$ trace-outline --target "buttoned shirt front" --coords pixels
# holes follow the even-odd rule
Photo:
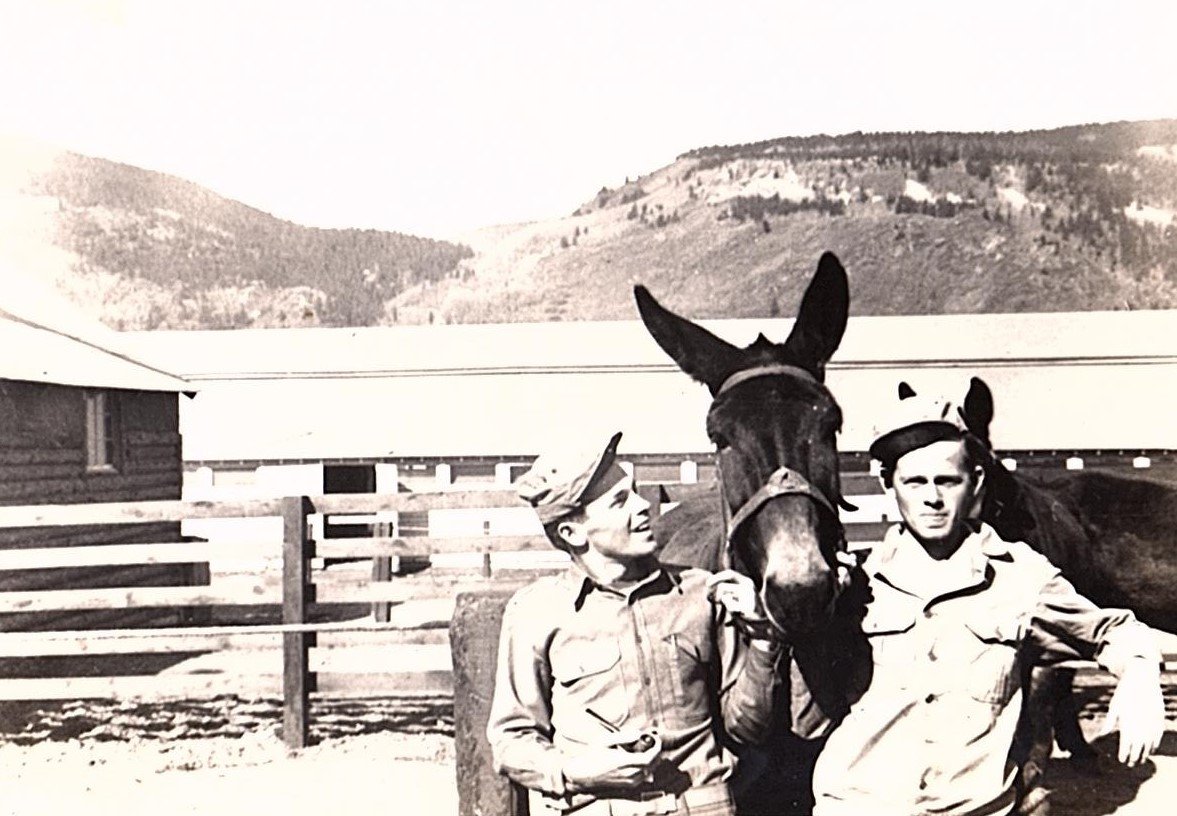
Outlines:
[[[777,687],[776,654],[742,645],[723,607],[708,600],[705,570],[661,568],[625,593],[598,586],[574,566],[558,576],[544,578],[516,593],[504,612],[494,696],[487,731],[496,767],[516,782],[568,805],[562,771],[566,756],[607,742],[613,730],[657,730],[663,746],[649,789],[675,793],[727,779],[735,760],[722,738],[722,731],[739,742],[760,741],[770,726]],[[578,794],[578,805],[594,798]]]
[[[869,683],[842,723],[833,731],[817,762],[814,785],[818,816],[871,813],[883,816],[1005,814],[1014,808],[1016,766],[1009,756],[1022,703],[1021,679],[1027,666],[1072,659],[1094,659],[1117,676],[1132,658],[1160,659],[1151,631],[1126,610],[1100,609],[1078,593],[1050,562],[1025,544],[1005,542],[986,524],[970,534],[952,558],[935,562],[901,525],[896,525],[863,563],[870,591],[862,627],[871,651]]]

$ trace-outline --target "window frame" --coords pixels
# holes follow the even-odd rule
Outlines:
[[[84,392],[85,420],[85,452],[87,473],[119,473],[122,465],[123,434],[118,394],[112,391],[95,389]]]

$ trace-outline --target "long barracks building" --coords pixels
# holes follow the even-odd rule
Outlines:
[[[200,392],[180,405],[186,480],[194,488],[237,487],[248,492],[379,492],[428,484],[505,481],[534,454],[563,436],[625,431],[621,451],[646,479],[705,478],[711,449],[703,429],[709,394],[676,368],[637,321],[337,329],[289,329],[133,333],[124,336],[137,355],[183,376]],[[970,376],[981,376],[993,390],[997,410],[991,433],[996,447],[1014,460],[1073,467],[1094,463],[1133,467],[1173,465],[1177,436],[1177,311],[1152,311],[853,318],[828,370],[828,384],[844,410],[844,426],[838,442],[848,470],[866,470],[865,452],[876,407],[905,379],[917,389],[963,395]],[[703,320],[709,330],[734,344],[747,345],[761,332],[776,342],[787,336],[792,320]]]

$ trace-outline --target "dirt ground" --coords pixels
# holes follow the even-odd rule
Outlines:
[[[278,701],[214,700],[147,704],[86,701],[5,710],[0,718],[0,814],[15,816],[118,813],[122,816],[170,814],[228,816],[235,814],[326,814],[356,808],[393,814],[457,814],[454,764],[452,702],[449,698],[384,698],[317,701],[312,705],[314,746],[292,755],[280,739],[281,708]]]
[[[394,814],[457,814],[451,741],[447,738],[419,735],[409,737],[388,733],[334,739],[289,757],[275,739],[241,749],[232,738],[200,739],[176,751],[157,743],[104,743],[93,745],[6,747],[0,750],[0,813],[27,816],[34,814],[119,814],[125,816],[259,814],[313,814],[379,812]]]
[[[358,809],[408,816],[455,816],[458,807],[455,787],[452,715],[447,698],[323,702],[315,712],[317,744],[293,756],[286,751],[278,736],[276,703],[228,700],[166,705],[75,703],[22,712],[22,725],[0,734],[0,814],[18,815],[84,813],[156,816],[160,813],[211,816],[263,813],[320,814]],[[1140,816],[1172,813],[1177,802],[1177,683],[1168,683],[1165,691],[1170,727],[1159,754],[1138,769],[1123,768],[1115,761],[1116,735],[1095,741],[1102,757],[1095,767],[1078,768],[1060,754],[1048,769],[1056,816]],[[1085,695],[1083,728],[1092,736],[1099,731],[1108,694],[1096,688]]]

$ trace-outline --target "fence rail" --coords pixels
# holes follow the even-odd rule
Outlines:
[[[27,571],[203,563],[225,568],[210,571],[209,585],[0,590],[0,700],[59,700],[95,697],[146,700],[207,697],[228,694],[284,697],[284,740],[294,748],[307,744],[309,694],[451,693],[452,679],[446,627],[458,592],[510,589],[554,568],[550,562],[492,571],[490,555],[549,554],[553,551],[542,534],[418,536],[389,534],[387,519],[404,514],[520,508],[516,495],[504,489],[418,493],[337,495],[239,501],[166,501],[0,507],[0,529],[87,526],[89,540],[102,539],[91,531],[116,524],[272,518],[274,534],[243,539],[19,548],[0,551],[0,571],[13,576]],[[265,622],[159,628],[85,629],[84,614],[98,610],[143,610],[200,608],[212,619],[254,618],[265,609]],[[147,656],[177,663],[154,673],[123,676],[21,676],[42,670],[47,660],[119,657],[132,664]],[[47,631],[12,631],[13,613],[72,615],[73,626]],[[389,565],[396,560],[465,555],[472,560],[464,566],[432,566],[416,575],[400,574]],[[332,538],[328,519],[341,525],[364,524],[373,534],[363,538]],[[323,620],[338,605],[350,609],[351,621]],[[354,620],[363,604],[372,606],[376,619]],[[208,655],[217,659],[216,669],[200,669],[199,662]],[[198,666],[189,673],[177,661],[194,658]]]

